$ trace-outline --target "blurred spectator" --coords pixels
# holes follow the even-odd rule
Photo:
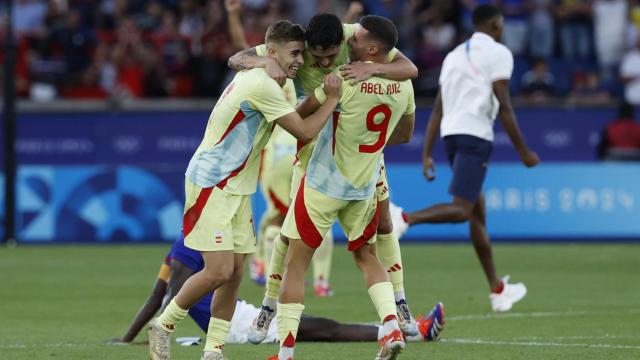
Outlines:
[[[522,55],[526,50],[528,43],[528,24],[526,4],[525,0],[499,0],[504,19],[504,29],[502,38],[502,42],[511,50],[514,56]]]
[[[567,99],[567,103],[570,105],[586,105],[590,106],[601,105],[605,105],[611,102],[612,98],[609,92],[601,84],[598,74],[594,72],[578,72],[573,75],[572,88]]]
[[[532,11],[529,19],[530,25],[529,44],[530,54],[535,58],[540,58],[549,59],[553,54],[555,43],[555,26],[551,12],[552,4],[552,0],[531,0]]]
[[[430,24],[422,27],[422,45],[418,54],[418,61],[423,68],[430,69],[439,68],[443,61],[448,51],[453,48],[456,34],[454,24],[446,23],[442,17],[439,15],[434,18]]]
[[[197,59],[196,69],[195,90],[199,96],[215,96],[219,95],[221,89],[227,73],[229,72],[227,65],[228,58],[235,52],[239,50],[232,47],[225,20],[225,12],[219,0],[208,0],[205,15],[205,26],[204,33],[201,39],[202,56]],[[255,36],[252,41],[256,41]]]
[[[134,21],[130,18],[124,18],[119,24],[116,35],[117,41],[113,48],[113,59],[117,69],[116,91],[119,96],[139,98],[143,96],[143,70],[140,64],[142,55],[141,53],[142,45],[141,34]]]
[[[637,106],[640,105],[640,34],[636,38],[636,44],[624,57],[621,64],[620,75],[625,86],[624,96],[626,101],[633,105]]]
[[[629,0],[629,24],[627,32],[626,41],[627,47],[634,47],[635,40],[640,33],[640,0]]]
[[[553,96],[556,90],[555,77],[548,69],[548,63],[543,59],[538,59],[533,64],[532,69],[528,71],[522,76],[521,83],[521,89],[524,95],[530,100],[537,102],[543,102]]]
[[[201,44],[200,39],[203,34],[204,28],[204,23],[203,18],[194,0],[181,0],[180,5],[180,14],[181,18],[179,26],[179,33],[185,38],[191,40],[191,55],[200,55],[201,51]]]
[[[110,95],[100,86],[100,70],[97,65],[93,65],[84,70],[79,79],[73,83],[68,85],[63,89],[62,94],[65,97],[73,99],[105,99]]]
[[[634,121],[634,107],[630,104],[624,103],[620,105],[617,118],[604,129],[602,133],[600,142],[597,147],[599,158],[606,160],[640,160],[640,124]]]
[[[48,8],[45,0],[18,0],[14,2],[12,11],[13,19],[13,28],[17,36],[21,36],[25,35],[29,36],[38,35],[43,36],[47,31],[45,24],[45,17]]]
[[[165,67],[168,75],[169,86],[169,96],[184,97],[192,95],[193,80],[189,73],[190,47],[190,43],[188,38],[179,33],[176,15],[169,10],[165,10],[162,16],[162,24],[159,30],[153,34],[153,41]]]
[[[91,54],[95,41],[93,29],[84,27],[80,12],[72,9],[67,14],[64,27],[52,34],[53,39],[62,47],[68,75],[73,76],[85,70],[91,62]]]
[[[624,53],[624,37],[627,26],[627,17],[628,11],[627,0],[595,0],[593,4],[594,32],[595,48],[597,57],[601,71],[601,75],[605,81],[610,81],[615,75],[617,66],[619,65]]]
[[[127,0],[103,0],[100,2],[97,19],[97,28],[107,30],[116,30],[118,24],[128,16]]]
[[[135,22],[137,26],[141,31],[148,32],[152,32],[157,30],[160,26],[161,22],[161,18],[164,8],[162,4],[157,0],[148,1],[144,12],[140,13],[135,16]]]
[[[635,60],[637,35],[640,31],[640,0],[309,0],[232,0],[242,6],[241,21],[248,47],[263,43],[266,29],[274,20],[287,19],[305,23],[313,14],[324,11],[344,15],[345,22],[356,22],[361,15],[380,14],[396,21],[399,38],[397,47],[418,65],[421,74],[414,84],[418,96],[434,96],[440,67],[445,53],[472,34],[471,10],[480,4],[493,3],[503,9],[505,24],[504,41],[516,56],[514,78],[523,80],[512,84],[515,89],[524,86],[524,94],[538,103],[549,100],[551,96],[570,93],[567,99],[570,104],[593,103],[613,98],[608,94],[622,91],[622,79],[627,80],[626,97],[640,103],[640,94],[633,98],[639,64]],[[16,73],[16,84],[19,95],[38,94],[43,98],[69,94],[79,99],[77,87],[86,87],[96,81],[107,95],[142,97],[160,97],[217,96],[231,74],[226,64],[229,56],[236,52],[228,30],[228,20],[221,0],[15,0],[14,12],[19,48]],[[545,71],[540,74],[538,65],[524,78],[524,73],[534,59],[546,59]],[[626,67],[620,66],[625,44],[633,48],[625,58]],[[600,66],[600,75],[592,72],[596,65]],[[572,85],[570,74],[578,70]],[[555,57],[556,46],[563,59]],[[3,31],[0,27],[0,43]],[[618,70],[622,76],[614,76]]]
[[[587,60],[591,53],[591,37],[590,33],[591,19],[591,15],[590,0],[556,0],[555,15],[559,24],[559,28],[562,51],[565,59],[570,60]]]

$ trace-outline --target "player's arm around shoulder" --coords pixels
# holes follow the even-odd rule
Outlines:
[[[417,66],[414,63],[398,50],[394,48],[389,53],[387,63],[379,63],[363,62],[357,61],[340,67],[341,72],[345,79],[353,84],[370,79],[372,77],[379,77],[391,80],[400,81],[408,80],[417,78],[418,74]]]
[[[268,75],[278,83],[283,83],[286,81],[287,75],[277,62],[273,59],[267,56],[266,45],[263,44],[258,46],[240,51],[229,58],[228,63],[228,67],[234,70],[239,71],[247,70],[257,68],[264,68]]]

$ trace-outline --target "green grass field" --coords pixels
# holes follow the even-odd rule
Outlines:
[[[437,301],[444,301],[447,318],[442,340],[436,343],[410,343],[400,359],[640,359],[640,245],[496,245],[495,254],[499,271],[512,274],[512,281],[524,281],[530,290],[528,296],[509,313],[496,315],[490,313],[487,286],[471,247],[467,245],[405,245],[403,249],[406,288],[413,312],[425,312]],[[147,359],[147,346],[107,346],[103,341],[121,335],[150,290],[159,266],[169,246],[120,246],[50,247],[0,248],[0,359]],[[316,299],[308,292],[306,313],[336,318],[345,322],[373,322],[376,316],[361,279],[346,250],[341,245],[336,248],[332,278],[334,298]],[[299,343],[296,349],[296,359],[373,359],[378,347],[375,343],[340,344],[322,343],[309,344]],[[233,360],[264,359],[277,351],[276,345],[230,345],[225,348],[226,356]],[[199,359],[201,347],[184,347],[173,345],[173,359]],[[244,281],[241,297],[257,304],[261,298],[261,289],[249,281]],[[174,336],[202,336],[201,332],[190,319],[185,319]],[[146,334],[141,334],[136,340],[146,340]]]

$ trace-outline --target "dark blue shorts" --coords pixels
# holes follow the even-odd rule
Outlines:
[[[454,196],[462,198],[475,203],[480,195],[487,170],[489,160],[492,150],[492,142],[470,135],[450,135],[443,138],[444,143],[449,162],[452,168],[452,179],[449,188],[449,193]]]

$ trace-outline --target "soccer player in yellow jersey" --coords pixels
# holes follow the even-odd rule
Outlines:
[[[346,41],[352,37],[359,28],[360,24],[342,24],[336,16],[331,14],[320,14],[313,17],[307,26],[307,42],[304,54],[305,62],[294,81],[299,96],[312,93],[321,83],[324,76],[340,68],[345,79],[354,82],[365,80],[373,76],[401,81],[417,77],[417,67],[394,47],[386,54],[385,63],[373,63],[353,61],[349,63],[350,49]],[[418,331],[415,320],[411,314],[406,299],[403,283],[403,269],[398,238],[394,231],[389,210],[389,193],[384,166],[380,179],[376,182],[381,211],[377,230],[378,234],[377,251],[381,261],[389,273],[393,284],[396,304],[402,330],[407,335],[415,335]],[[281,280],[287,246],[282,240],[275,239],[265,297],[263,301],[263,310],[254,323],[250,340],[259,344],[267,333],[271,318],[275,317],[275,306]],[[237,53],[229,59],[229,66],[235,69],[262,67],[275,79],[281,78],[285,75],[264,54],[264,45]],[[306,169],[306,165],[313,149],[312,143],[299,149],[298,156],[299,161],[294,171],[292,189],[296,189]],[[319,262],[325,264],[330,260],[330,252],[325,250],[329,242],[324,242],[313,260],[314,270]],[[324,253],[329,256],[317,256]]]
[[[291,180],[293,173],[293,165],[297,148],[297,139],[276,125],[269,142],[263,151],[260,169],[259,185],[267,206],[260,220],[258,231],[258,238],[257,249],[250,262],[249,266],[251,279],[261,285],[265,285],[265,266],[269,264],[274,241],[280,232],[280,228],[290,204]],[[294,93],[289,95],[295,97]]]
[[[201,252],[205,267],[189,278],[176,296],[159,316],[151,321],[148,326],[150,359],[170,359],[171,332],[186,315],[189,309],[208,293],[215,290],[216,296],[211,305],[211,318],[208,325],[207,338],[202,360],[224,359],[222,349],[230,329],[230,321],[234,312],[245,256],[255,251],[255,241],[250,196],[256,190],[260,153],[267,142],[276,123],[301,141],[307,142],[315,137],[334,109],[341,92],[341,80],[336,76],[328,76],[324,82],[324,89],[329,99],[316,113],[304,119],[296,112],[293,103],[285,100],[283,88],[289,80],[278,83],[268,76],[263,68],[239,72],[220,97],[209,118],[203,140],[193,156],[186,171],[185,188],[186,198],[183,225],[186,246]],[[278,21],[268,29],[265,40],[268,50],[268,56],[278,63],[289,79],[294,78],[303,62],[302,54],[305,35],[301,26],[285,21]]]
[[[356,264],[363,273],[365,282],[384,329],[384,337],[380,340],[381,348],[376,358],[381,360],[394,359],[405,346],[405,340],[399,326],[394,298],[394,289],[385,269],[376,256],[373,248],[380,211],[375,190],[381,167],[382,153],[387,143],[409,142],[415,121],[415,104],[410,80],[397,81],[374,77],[366,81],[355,84],[343,83],[342,95],[331,120],[326,123],[319,135],[304,177],[283,224],[281,235],[290,240],[287,262],[278,304],[277,323],[280,342],[280,353],[270,359],[292,360],[300,318],[304,308],[304,274],[314,252],[335,221],[339,220],[349,241],[348,248],[353,253]],[[361,26],[349,40],[352,59],[385,64],[387,54],[397,43],[397,31],[392,22],[380,16],[366,16],[361,19]],[[302,114],[311,113],[327,100],[322,90],[318,88],[298,108]]]

